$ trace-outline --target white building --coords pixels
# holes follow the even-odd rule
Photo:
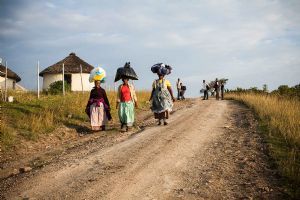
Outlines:
[[[71,91],[82,91],[82,87],[84,91],[90,91],[94,85],[94,84],[89,82],[89,76],[90,72],[94,67],[84,61],[78,57],[77,57],[75,53],[70,53],[69,56],[43,70],[39,75],[43,77],[43,90],[48,90],[51,83],[58,81],[62,81],[62,73],[63,63],[64,65],[64,80],[71,85]],[[80,65],[82,68],[82,75],[81,77],[80,70]],[[81,80],[82,77],[82,82]]]
[[[18,84],[17,83],[21,81],[21,78],[14,72],[8,68],[7,69],[7,82],[6,80],[7,89],[20,90],[27,90]],[[3,90],[5,89],[5,74],[6,70],[5,66],[4,66],[0,64],[0,89]]]

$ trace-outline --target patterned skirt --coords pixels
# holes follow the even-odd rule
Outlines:
[[[119,112],[118,110],[119,117],[121,124],[123,124],[129,126],[133,126],[135,116],[134,111],[134,103],[131,101],[127,102],[120,102],[119,107]]]
[[[154,91],[152,103],[151,109],[154,114],[155,118],[158,119],[164,118],[168,118],[168,113],[172,111],[173,103],[171,96],[168,90],[163,88],[162,89],[161,91],[157,90]]]

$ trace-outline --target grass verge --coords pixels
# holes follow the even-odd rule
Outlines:
[[[61,125],[64,125],[70,127],[85,127],[89,126],[89,119],[85,112],[85,107],[89,97],[89,92],[82,93],[78,92],[67,93],[65,96],[59,95],[46,95],[42,94],[38,100],[35,93],[26,92],[28,93],[9,91],[9,95],[14,97],[14,103],[1,103],[0,140],[1,150],[5,151],[14,146],[19,144],[21,140],[30,140],[37,141],[41,135],[46,135],[52,132]],[[117,111],[115,107],[116,103],[116,92],[112,91],[106,91],[111,105],[111,112],[115,122],[118,122]],[[139,102],[139,108],[142,108],[136,112],[146,108],[150,94],[148,91],[137,91],[137,95]]]
[[[283,176],[287,178],[288,191],[290,195],[296,198],[300,196],[300,101],[296,99],[285,98],[274,95],[259,94],[249,93],[231,93],[227,94],[227,98],[236,100],[243,103],[255,111],[260,120],[260,129],[264,134],[269,147],[269,151]]]

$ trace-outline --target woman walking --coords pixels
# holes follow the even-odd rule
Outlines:
[[[158,119],[158,125],[161,125],[163,120],[164,125],[168,125],[167,120],[169,117],[169,112],[172,111],[173,103],[175,100],[172,90],[170,82],[164,78],[166,74],[167,75],[171,73],[172,68],[169,66],[160,63],[153,66],[152,66],[151,70],[153,73],[157,73],[158,77],[158,79],[153,82],[152,87],[152,91],[150,99],[150,102],[152,99],[152,103],[151,110],[153,111],[155,119]]]
[[[126,62],[124,66],[125,67],[122,67],[118,68],[115,78],[115,82],[119,81],[121,78],[123,83],[118,87],[117,96],[117,101],[116,108],[118,111],[119,118],[121,125],[121,130],[122,132],[127,131],[132,127],[135,119],[135,114],[134,110],[135,106],[137,109],[137,98],[135,90],[133,85],[129,83],[129,79],[135,80],[139,80],[133,68],[131,68],[130,63],[131,62]],[[126,128],[126,130],[123,129]]]
[[[106,92],[101,86],[101,82],[104,82],[105,76],[105,71],[101,68],[95,68],[91,73],[90,77],[90,81],[94,80],[95,87],[91,90],[90,95],[90,97],[88,103],[86,107],[86,112],[88,115],[90,119],[91,127],[93,131],[99,131],[100,129],[103,131],[105,130],[107,121],[112,119],[110,112],[110,104],[106,94]]]
[[[118,111],[119,118],[121,125],[121,131],[124,131],[124,128],[126,128],[125,132],[126,131],[127,131],[132,127],[134,122],[135,116],[134,108],[136,107],[137,109],[137,99],[135,91],[133,85],[129,83],[129,79],[127,78],[122,78],[123,84],[122,84],[118,87],[116,108]]]

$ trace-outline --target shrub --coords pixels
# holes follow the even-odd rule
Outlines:
[[[63,90],[63,82],[61,81],[57,81],[55,82],[54,82],[50,84],[48,92],[51,94],[61,94]],[[71,85],[65,81],[64,82],[65,88],[65,92],[67,92],[71,91]]]
[[[272,91],[272,94],[280,95],[281,96],[293,98],[297,98],[300,99],[300,84],[296,85],[292,87],[288,87],[287,85],[283,85],[279,86],[277,90]]]

